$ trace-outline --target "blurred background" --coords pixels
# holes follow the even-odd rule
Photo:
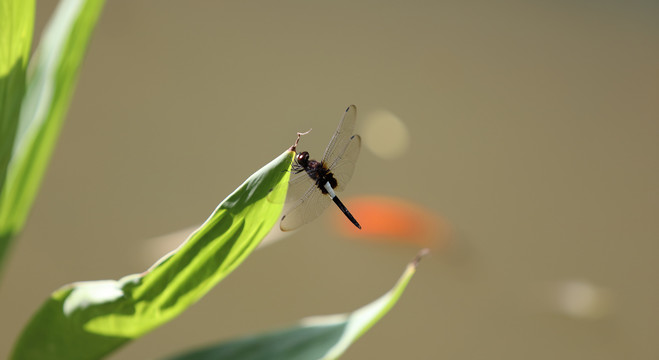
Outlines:
[[[0,358],[6,357],[21,328],[46,297],[60,285],[79,280],[115,279],[144,270],[170,249],[154,238],[199,224],[242,181],[293,143],[296,132],[313,128],[299,146],[320,157],[347,105],[358,105],[358,129],[365,141],[354,177],[343,197],[348,206],[364,195],[395,197],[426,210],[440,224],[435,243],[396,307],[346,353],[344,359],[659,359],[659,160],[659,4],[653,1],[491,2],[428,1],[226,2],[152,0],[135,2],[108,1],[91,42],[66,124],[24,233],[13,248],[0,287]],[[284,240],[258,251],[207,296],[180,317],[111,355],[111,359],[152,359],[219,340],[293,324],[302,317],[347,312],[363,306],[390,289],[421,246],[418,242],[365,240],[335,230],[336,209],[329,209],[324,216]],[[40,33],[55,3],[39,1],[36,34]]]

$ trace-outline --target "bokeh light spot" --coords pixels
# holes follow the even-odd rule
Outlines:
[[[348,237],[378,241],[384,241],[394,242],[437,249],[443,247],[449,240],[449,226],[440,216],[431,210],[409,201],[393,197],[379,196],[365,196],[361,197],[354,197],[346,199],[346,203],[352,213],[362,226],[362,230],[358,229],[348,221],[340,211],[332,211],[334,227],[343,235]]]
[[[377,156],[386,159],[391,159],[400,157],[408,151],[410,144],[410,134],[408,129],[404,122],[391,112],[382,109],[373,111],[367,114],[364,119],[363,124],[362,134],[364,145]]]

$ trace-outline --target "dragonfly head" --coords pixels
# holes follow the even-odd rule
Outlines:
[[[309,153],[305,151],[297,154],[296,159],[296,161],[300,166],[305,167],[308,165],[309,159]]]

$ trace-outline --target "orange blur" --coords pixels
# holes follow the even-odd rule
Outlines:
[[[442,248],[448,241],[450,231],[446,222],[437,214],[431,210],[406,200],[394,197],[378,196],[364,196],[344,199],[344,203],[362,226],[362,230],[357,229],[340,211],[332,211],[332,220],[335,228],[344,236],[377,241],[386,240],[393,242],[426,247],[433,249]]]

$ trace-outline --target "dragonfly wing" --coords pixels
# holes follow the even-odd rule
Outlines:
[[[310,222],[321,215],[323,211],[327,208],[332,201],[328,195],[324,194],[314,186],[308,188],[308,189],[304,195],[300,197],[298,201],[292,204],[289,210],[285,214],[281,220],[280,227],[282,231],[290,231]]]
[[[322,160],[327,164],[334,163],[337,157],[339,157],[346,149],[350,141],[354,131],[356,116],[356,105],[350,105],[346,110],[342,119],[336,131],[326,149]]]
[[[294,196],[300,196],[304,194],[310,186],[315,185],[315,181],[311,179],[305,171],[303,171],[296,174],[292,173],[289,180],[289,188],[287,194],[287,198]]]
[[[310,191],[316,188],[315,182],[309,177],[305,171],[296,174],[292,174],[288,184],[288,188],[284,207],[283,212],[285,214],[297,205],[304,197],[308,196]]]
[[[335,189],[337,192],[343,191],[353,175],[357,159],[359,155],[361,146],[361,137],[358,135],[353,135],[350,140],[345,150],[341,155],[337,157],[333,163],[329,164],[329,169],[333,174],[338,183]]]

